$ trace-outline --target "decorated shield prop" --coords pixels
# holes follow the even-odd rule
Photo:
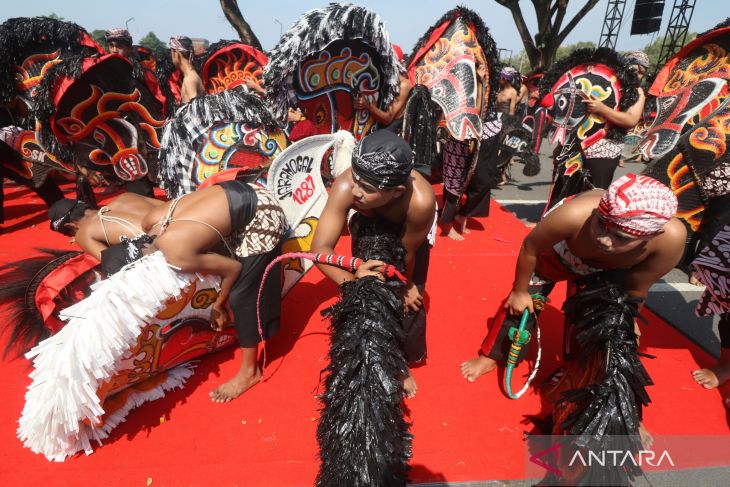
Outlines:
[[[132,181],[146,177],[150,165],[156,165],[157,153],[160,147],[157,131],[163,124],[163,99],[154,80],[143,73],[136,74],[130,61],[116,53],[99,57],[71,58],[65,60],[51,71],[39,89],[37,117],[40,121],[39,140],[53,155],[63,160],[70,156],[78,165],[85,166],[124,181]]]
[[[50,69],[65,57],[82,54],[88,55],[104,53],[103,48],[95,42],[83,28],[75,24],[54,19],[41,17],[27,18],[11,18],[0,25],[0,102],[7,103],[18,97],[27,105],[28,110],[32,109],[35,92],[41,80]],[[27,116],[21,113],[21,117]]]
[[[368,110],[353,110],[353,96],[359,94],[382,109],[386,109],[399,93],[398,60],[390,44],[389,37],[378,15],[366,8],[352,5],[332,4],[327,8],[308,11],[285,33],[272,51],[264,74],[268,100],[275,117],[283,124],[286,120],[288,108],[299,104],[308,119],[313,122],[317,133],[325,134],[343,130],[349,131],[359,140],[371,130],[375,121]]]
[[[323,182],[320,168],[324,157],[328,150],[334,147],[333,160],[338,175],[349,166],[354,140],[349,132],[341,131],[335,134],[317,135],[306,138],[291,145],[278,156],[269,169],[268,178],[268,188],[284,211],[289,225],[289,233],[282,246],[282,254],[293,252],[309,252],[318,221],[327,199],[327,191]],[[312,261],[296,258],[283,261],[281,265],[283,276],[282,292],[286,293],[312,267]]]
[[[161,186],[171,199],[192,192],[209,177],[223,170],[237,168],[266,168],[287,145],[288,140],[259,96],[247,92],[246,86],[238,86],[231,89],[195,98],[175,114],[165,127],[163,135],[158,178]]]
[[[248,80],[252,80],[263,87],[263,70],[268,60],[265,54],[251,46],[235,41],[221,41],[210,46],[202,56],[195,58],[195,64],[201,74],[204,87],[207,93],[216,93],[242,85]]]
[[[380,90],[382,81],[378,67],[381,62],[379,55],[374,49],[365,43],[357,40],[339,40],[330,44],[322,50],[304,59],[300,64],[294,76],[294,88],[300,109],[314,122],[317,134],[330,134],[340,129],[350,131],[358,139],[369,133],[376,122],[368,110],[354,110],[353,99],[357,94],[379,106]]]
[[[679,203],[678,218],[682,219],[690,231],[696,231],[700,228],[704,210],[711,198],[721,196],[730,192],[730,154],[727,150],[730,139],[730,92],[727,84],[730,79],[730,27],[726,22],[688,44],[662,68],[649,92],[657,95],[658,116],[647,132],[639,147],[644,157],[654,157],[643,173],[657,179],[670,187],[677,196]]]
[[[494,43],[478,16],[469,10],[460,7],[448,12],[427,32],[414,49],[414,53],[409,60],[408,73],[411,83],[425,85],[429,90],[432,101],[438,104],[443,113],[443,122],[446,126],[451,137],[457,140],[480,139],[482,132],[482,116],[498,88],[498,76]],[[477,77],[477,65],[485,65],[487,69],[487,78],[482,89],[481,105],[478,106],[481,80]]]

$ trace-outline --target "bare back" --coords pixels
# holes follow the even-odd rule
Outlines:
[[[221,242],[221,236],[226,237],[231,233],[231,222],[228,201],[224,189],[216,184],[189,194],[177,199],[171,217],[171,221],[157,239],[158,246],[163,247],[166,243],[185,242],[185,246],[195,252],[203,252],[211,249]],[[171,206],[175,200],[160,205],[146,215],[143,221],[143,229],[146,233],[160,234],[160,221],[167,216]]]
[[[124,193],[102,208],[92,216],[84,219],[80,225],[75,237],[77,242],[85,252],[89,253],[99,259],[101,251],[120,242],[121,237],[134,238],[144,233],[142,223],[146,213],[164,204],[161,201],[132,193]]]

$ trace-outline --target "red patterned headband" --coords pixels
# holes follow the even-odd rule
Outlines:
[[[669,220],[676,215],[678,205],[677,198],[667,186],[652,178],[642,175],[628,174],[613,182],[600,200],[598,209],[604,219],[630,235],[639,236],[648,236],[658,234]]]

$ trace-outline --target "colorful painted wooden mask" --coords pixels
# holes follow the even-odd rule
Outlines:
[[[413,56],[409,65],[408,72],[411,82],[425,85],[429,90],[432,99],[442,109],[444,121],[450,135],[457,140],[480,139],[482,132],[482,116],[490,94],[490,69],[487,69],[487,79],[483,86],[484,93],[480,99],[478,91],[482,83],[477,74],[477,65],[490,65],[480,44],[473,24],[467,21],[458,8],[453,15],[432,31],[430,37],[425,43]]]
[[[196,64],[201,64],[200,70],[203,83],[207,93],[215,93],[245,84],[247,80],[253,80],[258,86],[263,86],[263,70],[268,60],[265,54],[251,46],[236,41],[222,41],[210,46],[200,58],[196,58]]]
[[[152,94],[158,92],[155,86],[146,84],[150,79],[141,80],[133,78],[131,62],[119,55],[110,54],[97,58],[86,58],[81,61],[82,74],[76,79],[65,77],[58,83],[53,95],[56,110],[49,120],[52,130],[60,144],[68,146],[73,152],[78,163],[107,174],[113,174],[123,181],[131,181],[147,176],[150,161],[156,161],[156,153],[160,146],[156,130],[162,127],[164,120],[162,113],[163,101]]]
[[[575,136],[580,142],[583,150],[605,136],[606,122],[601,116],[587,112],[584,101],[589,97],[597,99],[615,110],[618,106],[621,98],[620,84],[614,70],[605,64],[578,64],[564,72],[550,90],[554,101],[551,111],[552,120],[550,131],[550,139],[552,143],[566,144],[569,137]]]

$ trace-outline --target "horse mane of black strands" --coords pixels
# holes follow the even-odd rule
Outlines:
[[[166,100],[165,109],[165,113],[168,118],[174,116],[178,103],[175,98],[170,87],[170,80],[173,74],[177,69],[174,65],[169,51],[165,51],[165,53],[158,58],[155,73],[160,88]]]
[[[577,446],[590,447],[592,451],[611,449],[617,437],[621,437],[625,451],[630,450],[636,454],[641,448],[639,427],[642,416],[642,408],[651,402],[645,387],[653,384],[639,357],[636,333],[634,329],[634,320],[638,315],[638,299],[630,297],[623,288],[598,275],[585,278],[578,282],[578,292],[566,301],[563,308],[567,318],[572,321],[577,342],[575,359],[584,364],[597,354],[605,356],[605,376],[601,381],[583,388],[565,391],[559,403],[573,403],[578,407],[561,426],[568,434],[577,436]],[[624,485],[636,475],[642,473],[640,468],[628,461],[629,465],[612,468],[604,467],[589,469],[588,474],[596,485]]]
[[[428,88],[422,84],[418,84],[411,90],[404,114],[406,132],[402,135],[414,151],[414,165],[418,167],[430,167],[436,154],[436,113]]]
[[[1,265],[0,270],[3,284],[0,288],[0,304],[10,312],[6,316],[4,328],[0,332],[9,334],[3,354],[3,358],[10,356],[12,351],[16,351],[14,358],[20,357],[50,334],[35,303],[35,295],[39,285],[50,272],[82,252],[53,249],[37,249],[42,253],[34,257]]]
[[[403,392],[402,380],[407,373],[407,364],[401,349],[403,334],[401,327],[404,316],[399,292],[402,285],[397,281],[383,282],[373,277],[366,277],[341,284],[339,301],[323,313],[330,318],[331,341],[324,393],[320,397],[322,404],[321,416],[317,431],[321,463],[316,482],[319,487],[349,486],[361,487],[406,485],[412,438],[401,407]],[[365,224],[352,232],[357,241],[353,254],[365,260],[378,259],[394,264],[402,272],[405,253],[398,232],[382,224]]]
[[[473,11],[463,6],[459,6],[447,12],[428,29],[415,45],[410,55],[403,60],[406,67],[410,65],[416,53],[425,46],[434,30],[447,21],[458,15],[460,15],[467,25],[473,25],[477,39],[483,50],[486,59],[489,64],[489,73],[490,95],[487,106],[488,110],[492,110],[495,106],[496,96],[499,89],[499,85],[501,66],[496,45],[481,17]]]
[[[621,86],[622,96],[618,106],[619,110],[624,112],[638,101],[639,97],[638,87],[640,83],[636,74],[630,67],[625,58],[614,50],[609,48],[600,47],[595,49],[591,48],[583,48],[574,50],[571,54],[551,65],[549,69],[545,72],[538,85],[541,99],[549,92],[560,77],[572,67],[582,64],[604,64],[610,67],[616,74]],[[613,125],[607,131],[607,138],[617,140],[623,138],[627,130]]]
[[[30,45],[49,42],[58,45],[62,52],[62,56],[65,56],[67,51],[75,50],[80,53],[93,54],[96,50],[80,44],[81,38],[86,31],[78,24],[45,17],[21,17],[8,19],[0,25],[0,104],[11,100],[15,92],[15,82],[13,70],[9,67],[21,64],[25,55],[25,48]]]
[[[348,4],[331,3],[325,8],[311,10],[304,13],[291,28],[282,35],[277,44],[269,53],[269,61],[264,71],[264,80],[267,91],[267,101],[273,114],[281,123],[285,122],[292,95],[291,75],[303,59],[323,49],[332,42],[339,39],[360,41],[366,43],[376,51],[380,57],[380,67],[382,85],[380,89],[380,108],[388,107],[400,92],[399,62],[392,48],[389,35],[378,14],[365,7]]]
[[[727,18],[710,29],[697,35],[697,39],[712,32],[718,29],[730,26],[730,17]]]

